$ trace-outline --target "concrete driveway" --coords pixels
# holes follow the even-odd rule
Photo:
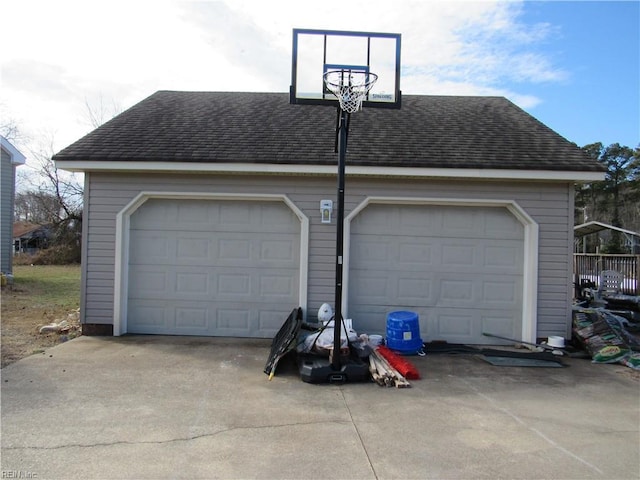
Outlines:
[[[495,367],[476,356],[431,354],[422,358],[412,357],[423,377],[409,389],[382,388],[372,383],[313,385],[300,381],[295,369],[285,363],[271,382],[262,372],[271,342],[214,338],[133,336],[116,338],[82,337],[2,369],[2,478],[131,479],[199,478],[324,479],[481,478],[636,479],[640,477],[640,374],[620,365],[592,365],[589,360],[567,359],[567,368]]]

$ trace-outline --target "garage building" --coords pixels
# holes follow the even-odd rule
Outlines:
[[[130,333],[271,338],[294,307],[301,306],[308,320],[312,322],[321,303],[333,303],[336,224],[321,222],[320,201],[336,199],[336,110],[327,107],[289,104],[288,94],[158,91],[54,156],[58,168],[85,173],[84,229],[81,316],[85,332],[112,335]],[[496,343],[482,332],[530,341],[551,335],[569,335],[572,293],[571,270],[573,239],[574,182],[600,181],[605,176],[599,164],[574,145],[502,97],[403,96],[402,110],[368,109],[352,114],[346,165],[344,285],[344,314],[359,332],[384,333],[388,311],[409,310],[419,313],[422,339],[475,344]]]

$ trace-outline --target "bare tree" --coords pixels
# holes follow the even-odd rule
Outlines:
[[[17,120],[13,118],[5,104],[0,101],[0,134],[9,141],[14,144],[23,144],[29,139],[20,128]]]
[[[55,196],[45,192],[33,191],[21,191],[16,194],[15,199],[15,220],[27,222],[42,225],[53,223],[59,220],[60,209],[59,204]]]
[[[80,260],[80,250],[84,188],[81,179],[75,174],[59,170],[51,158],[56,151],[54,145],[54,136],[50,134],[40,136],[37,147],[29,149],[29,165],[18,171],[20,188],[16,195],[15,210],[16,219],[22,219],[35,223],[49,225],[53,233],[53,237],[50,242],[50,250],[58,249],[63,252],[57,259],[62,262],[75,262]],[[120,112],[120,108],[114,100],[107,102],[101,94],[95,104],[85,98],[85,120],[91,127],[96,128]],[[15,121],[6,119],[3,114],[3,123],[0,123],[0,133],[9,139],[25,138],[21,133]]]
[[[30,158],[36,162],[39,166],[32,169],[24,179],[27,185],[16,196],[16,217],[35,223],[48,225],[52,233],[49,250],[54,252],[47,261],[65,263],[80,261],[82,222],[83,186],[75,175],[57,169],[52,158],[55,151],[53,137],[49,136],[47,143],[30,152]]]
[[[122,112],[122,109],[116,101],[112,99],[108,102],[107,102],[101,93],[98,98],[97,102],[91,103],[85,96],[85,108],[86,108],[84,117],[86,123],[93,128],[97,128],[110,119]]]

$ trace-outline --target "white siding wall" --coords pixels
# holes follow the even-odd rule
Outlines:
[[[309,318],[313,318],[321,304],[326,301],[332,302],[334,294],[335,218],[336,180],[332,177],[300,176],[237,176],[144,174],[88,173],[86,184],[85,225],[86,231],[84,267],[83,323],[111,324],[113,320],[115,230],[117,213],[141,191],[286,194],[310,219],[308,306]],[[514,200],[539,224],[538,338],[553,335],[567,335],[572,287],[570,273],[573,213],[572,183],[536,183],[403,179],[380,178],[374,179],[346,177],[345,216],[369,195],[388,196],[475,199]],[[334,216],[332,225],[320,224],[320,199],[332,199],[334,203]]]

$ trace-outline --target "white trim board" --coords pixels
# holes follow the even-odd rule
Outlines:
[[[336,175],[336,165],[265,164],[243,163],[166,162],[122,161],[57,161],[56,166],[61,169],[76,172],[121,172],[192,173],[276,174],[285,175]],[[551,181],[565,181],[590,182],[604,180],[604,172],[502,169],[389,167],[361,166],[346,165],[346,175],[355,176],[402,177],[427,178],[441,178],[498,180]]]
[[[346,319],[348,315],[348,301],[351,229],[351,223],[358,214],[370,204],[457,206],[462,207],[466,206],[481,207],[505,208],[524,226],[524,243],[523,284],[522,297],[523,301],[522,310],[522,340],[526,342],[535,343],[537,332],[537,300],[538,278],[538,243],[539,229],[538,225],[515,201],[509,200],[463,199],[390,197],[376,197],[372,196],[367,198],[354,208],[345,219],[344,231],[343,282],[342,310]]]
[[[300,220],[299,299],[299,303],[306,315],[308,272],[309,219],[286,195],[274,194],[228,194],[142,191],[116,215],[115,267],[114,278],[114,303],[113,336],[119,336],[127,332],[127,313],[129,265],[130,219],[131,215],[150,199],[207,200],[226,200],[249,201],[282,202],[286,204]]]
[[[26,161],[26,157],[8,140],[4,137],[0,135],[0,144],[1,148],[7,152],[11,158],[11,163],[14,165],[23,165]]]

